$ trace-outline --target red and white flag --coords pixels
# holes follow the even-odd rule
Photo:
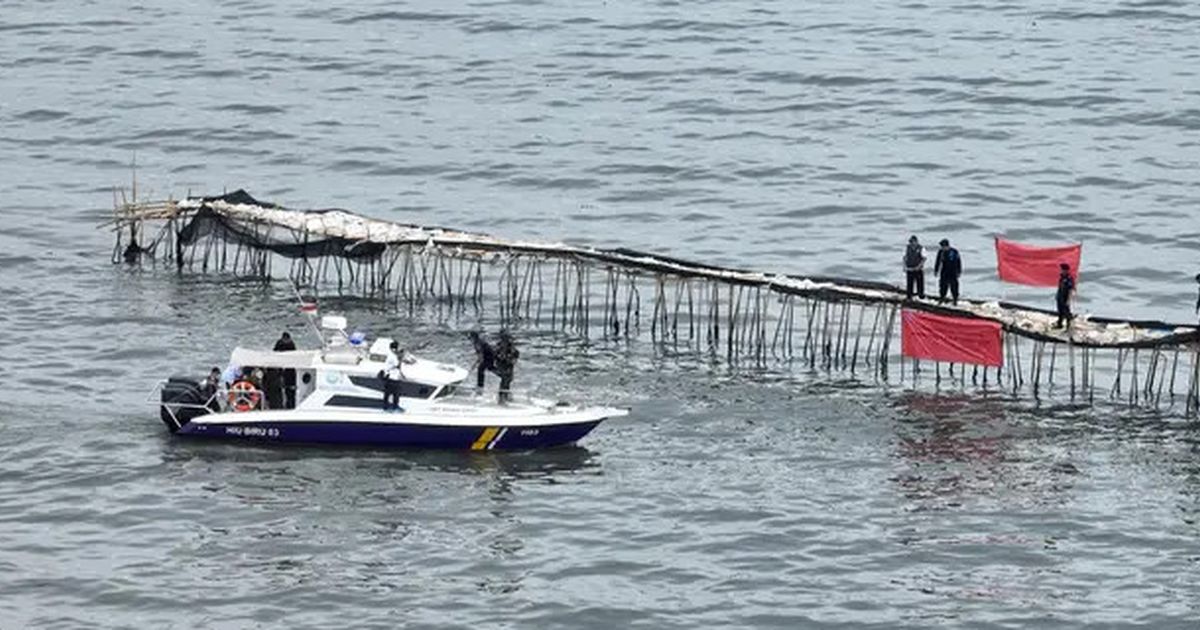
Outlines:
[[[1068,245],[1044,247],[1027,245],[995,237],[995,244],[999,278],[1005,282],[1035,286],[1057,286],[1060,273],[1060,264],[1065,262],[1069,265],[1072,277],[1078,282],[1078,277],[1082,245],[1077,243]]]

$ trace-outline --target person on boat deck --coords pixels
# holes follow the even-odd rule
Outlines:
[[[201,392],[207,406],[211,411],[215,412],[219,411],[218,399],[217,394],[222,384],[222,371],[217,367],[213,367],[206,378],[200,383]]]
[[[283,391],[281,370],[277,368],[266,368],[264,372],[263,387],[265,398],[264,409],[278,409],[282,408],[283,402]]]
[[[495,354],[495,370],[500,378],[500,384],[498,400],[502,404],[511,400],[511,387],[515,369],[515,365],[519,356],[519,352],[516,348],[510,335],[505,331],[501,331]]]
[[[959,297],[959,279],[962,268],[961,257],[957,249],[951,247],[948,239],[943,239],[939,243],[940,247],[936,258],[934,271],[939,276],[939,302],[944,302],[948,290],[952,296],[955,305]]]
[[[496,352],[488,342],[482,337],[478,331],[470,331],[469,336],[473,344],[476,355],[476,363],[477,389],[483,389],[485,381],[485,374],[488,370],[495,372],[496,368],[495,360],[496,356]]]
[[[912,300],[915,286],[917,296],[924,299],[924,266],[926,259],[924,248],[920,243],[917,236],[912,235],[909,240],[903,260],[905,269],[906,281],[906,299]]]
[[[296,370],[288,368],[289,369],[278,370],[278,375],[275,381],[276,397],[284,409],[294,409],[296,402]],[[289,333],[285,330],[272,349],[276,352],[292,351],[296,350],[296,346]]]
[[[383,372],[383,384],[384,388],[383,407],[384,411],[399,411],[400,385],[402,378],[399,342],[392,341],[388,351]]]
[[[1067,326],[1069,326],[1073,318],[1070,308],[1070,299],[1075,290],[1075,282],[1071,274],[1069,263],[1062,262],[1060,265],[1060,273],[1056,295],[1056,302],[1058,319],[1053,328],[1062,328],[1065,320]]]

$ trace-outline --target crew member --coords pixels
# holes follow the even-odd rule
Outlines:
[[[1060,274],[1057,287],[1056,298],[1056,302],[1058,319],[1053,328],[1062,328],[1065,320],[1067,327],[1071,323],[1073,316],[1070,309],[1070,300],[1075,290],[1075,282],[1071,274],[1069,263],[1063,262],[1060,265]]]
[[[918,297],[924,298],[924,266],[926,259],[924,248],[920,243],[917,236],[913,235],[909,240],[903,260],[906,274],[906,299],[912,300],[915,286]]]
[[[498,400],[502,405],[511,399],[511,386],[515,369],[515,365],[519,356],[519,352],[516,348],[510,335],[505,331],[501,331],[498,345],[495,354],[495,370],[500,378],[500,384]]]
[[[277,396],[285,409],[294,409],[296,402],[296,370],[289,368],[280,371],[275,383],[277,390]],[[276,352],[292,351],[296,350],[296,346],[289,333],[285,330],[272,349]]]
[[[495,351],[487,341],[482,337],[478,331],[470,331],[469,336],[473,344],[476,355],[476,360],[477,388],[482,389],[485,382],[485,373],[490,370],[496,371],[495,360]]]
[[[939,278],[939,302],[944,302],[948,290],[952,296],[955,305],[959,296],[959,279],[962,268],[961,258],[957,249],[951,247],[948,239],[943,239],[939,243],[940,247],[935,262],[935,271]]]
[[[204,398],[204,403],[211,412],[219,412],[219,405],[217,401],[217,394],[222,383],[222,371],[217,367],[213,367],[207,377],[200,384],[201,393]]]
[[[399,402],[402,375],[400,365],[400,350],[398,342],[392,340],[385,362],[385,367],[383,371],[383,384],[384,388],[383,407],[384,411],[400,411]]]

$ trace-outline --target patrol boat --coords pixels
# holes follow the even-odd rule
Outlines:
[[[254,378],[240,377],[220,387],[207,387],[196,379],[176,376],[158,384],[149,400],[158,394],[161,418],[173,435],[262,442],[476,450],[541,448],[576,443],[606,418],[625,416],[628,410],[606,407],[583,407],[561,402],[533,399],[499,403],[458,389],[469,374],[464,368],[405,355],[401,368],[399,411],[385,411],[382,404],[383,381],[380,377],[392,339],[380,337],[368,346],[360,334],[347,335],[345,318],[327,315],[321,319],[321,350],[267,351],[236,348],[230,357],[231,368],[250,368],[247,372],[295,370],[295,408],[267,409],[267,397]]]

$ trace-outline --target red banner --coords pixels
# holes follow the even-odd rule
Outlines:
[[[1072,276],[1077,280],[1081,256],[1081,244],[1047,247],[1030,246],[995,237],[995,243],[999,276],[1002,281],[1035,286],[1056,286],[1060,274],[1059,263],[1066,262],[1070,267]]]
[[[949,362],[998,367],[1002,365],[1002,344],[1001,327],[999,323],[988,320],[947,316],[905,309],[902,313],[902,354],[907,357]]]

